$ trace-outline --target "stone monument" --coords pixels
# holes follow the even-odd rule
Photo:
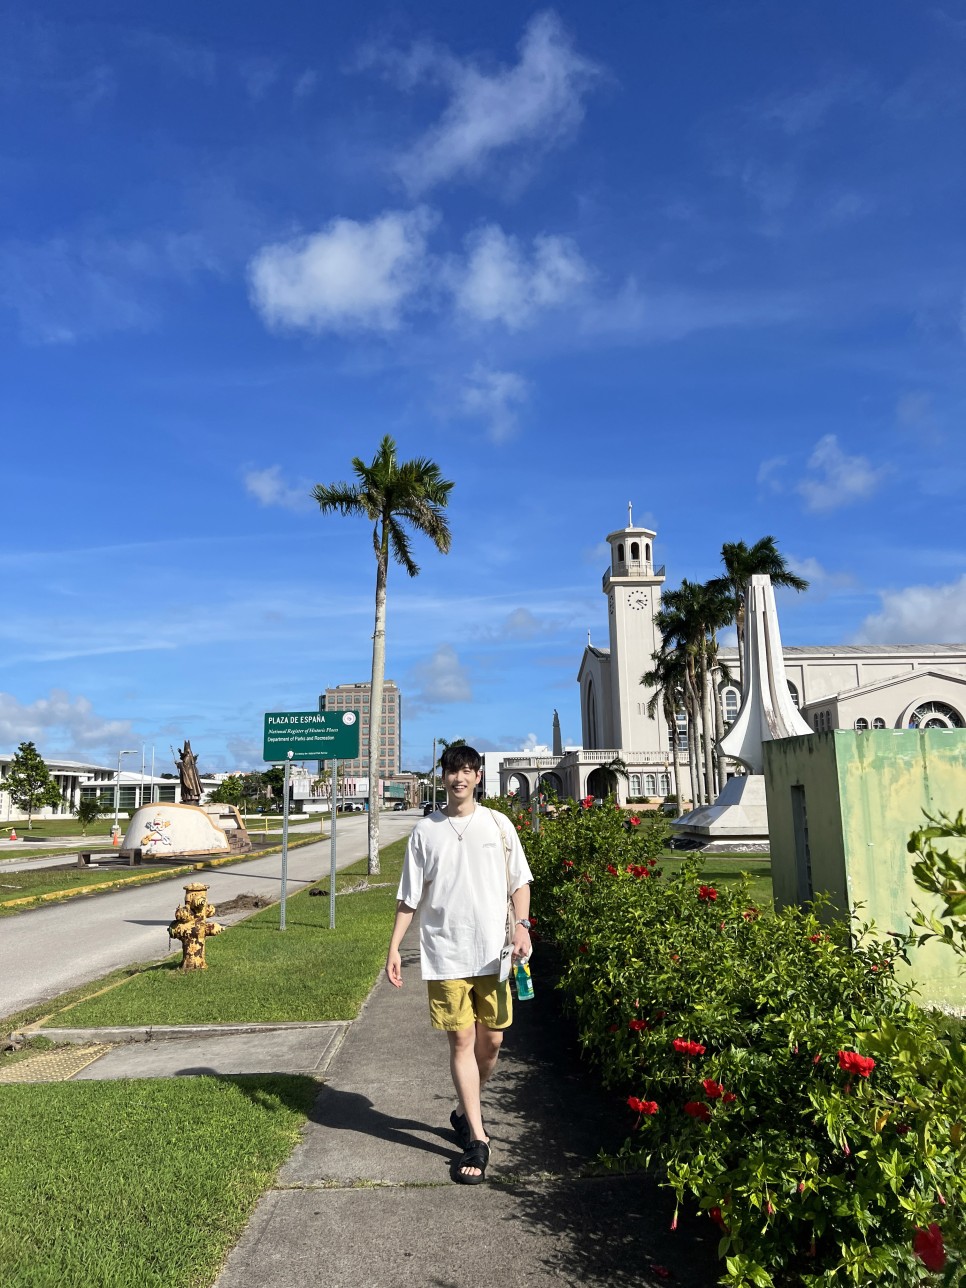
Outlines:
[[[768,847],[763,743],[813,732],[796,708],[786,682],[774,590],[768,575],[754,575],[746,590],[744,669],[741,679],[743,700],[734,723],[721,740],[718,750],[747,767],[748,775],[730,778],[714,803],[689,812],[672,823],[674,834],[686,843],[691,841],[705,849],[723,849],[736,845],[751,849]]]

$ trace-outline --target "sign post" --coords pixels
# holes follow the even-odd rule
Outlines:
[[[263,753],[265,761],[285,763],[285,797],[283,828],[280,929],[285,930],[290,768],[293,759],[327,760],[332,762],[330,781],[330,930],[335,928],[337,780],[339,760],[353,760],[359,756],[359,732],[358,715],[353,709],[340,712],[274,712],[265,714]]]

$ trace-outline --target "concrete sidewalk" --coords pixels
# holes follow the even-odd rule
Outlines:
[[[215,1288],[254,1288],[287,1283],[330,1288],[464,1288],[516,1280],[529,1287],[677,1284],[709,1288],[717,1281],[717,1232],[708,1219],[681,1219],[676,1234],[669,1230],[674,1203],[645,1178],[604,1175],[594,1161],[600,1149],[616,1149],[633,1118],[619,1098],[600,1092],[594,1077],[578,1060],[569,1025],[560,1018],[556,995],[534,961],[536,999],[516,1006],[516,1018],[484,1100],[484,1116],[493,1146],[486,1184],[470,1188],[452,1183],[449,1168],[458,1155],[448,1120],[454,1104],[445,1035],[431,1031],[412,933],[404,955],[405,985],[397,992],[382,977],[328,1065],[325,1083],[298,1145],[273,1188],[263,1196],[241,1240],[228,1259]]]
[[[278,1072],[319,1077],[321,1090],[298,1144],[272,1189],[263,1195],[236,1248],[230,1254],[214,1288],[252,1288],[295,1283],[311,1288],[466,1288],[518,1280],[527,1288],[676,1285],[709,1288],[718,1281],[717,1232],[710,1220],[681,1214],[677,1231],[671,1232],[673,1199],[644,1176],[606,1174],[595,1161],[601,1150],[616,1151],[634,1119],[620,1096],[603,1092],[593,1070],[579,1060],[571,1023],[559,1014],[558,995],[534,958],[535,1000],[519,1004],[494,1077],[484,1095],[484,1118],[493,1143],[486,1183],[473,1187],[453,1184],[450,1167],[459,1154],[448,1121],[455,1102],[449,1075],[447,1037],[431,1030],[413,930],[403,949],[405,987],[396,992],[382,976],[355,1022],[162,1030],[120,1031],[44,1030],[49,1036],[79,1042],[121,1042],[72,1075],[75,1080]]]

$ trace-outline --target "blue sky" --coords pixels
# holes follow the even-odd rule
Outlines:
[[[207,769],[259,765],[263,712],[312,708],[325,685],[369,677],[374,567],[367,525],[313,510],[311,485],[348,478],[351,457],[371,458],[384,432],[395,436],[402,457],[430,456],[451,480],[452,553],[417,544],[418,580],[391,568],[387,672],[404,690],[404,764],[428,766],[434,734],[502,748],[549,741],[555,707],[567,742],[580,741],[576,671],[586,637],[606,643],[602,538],[633,515],[656,529],[669,585],[715,575],[722,542],[772,535],[814,588],[779,600],[786,643],[958,641],[966,639],[964,484],[966,9],[950,0],[817,0],[801,6],[751,0],[650,0],[641,4],[285,6],[51,2],[0,9],[0,403],[5,540],[0,558],[0,749],[32,737],[43,753],[113,759],[118,747],[155,746],[159,764],[188,735]]]

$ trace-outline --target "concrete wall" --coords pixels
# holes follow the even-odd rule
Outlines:
[[[853,732],[840,730],[765,744],[765,777],[776,904],[783,905],[807,896],[799,889],[802,841],[800,827],[796,838],[795,798],[806,801],[813,892],[829,891],[838,910],[845,911],[855,903],[863,903],[860,918],[875,921],[880,932],[909,930],[913,902],[926,909],[940,906],[917,888],[912,876],[912,857],[906,850],[909,834],[922,823],[923,812],[955,814],[966,805],[966,730],[950,730]],[[960,971],[960,959],[941,944],[931,943],[911,953],[911,969],[898,962],[896,971],[910,973],[919,987],[922,1001],[966,1007],[966,975]]]

